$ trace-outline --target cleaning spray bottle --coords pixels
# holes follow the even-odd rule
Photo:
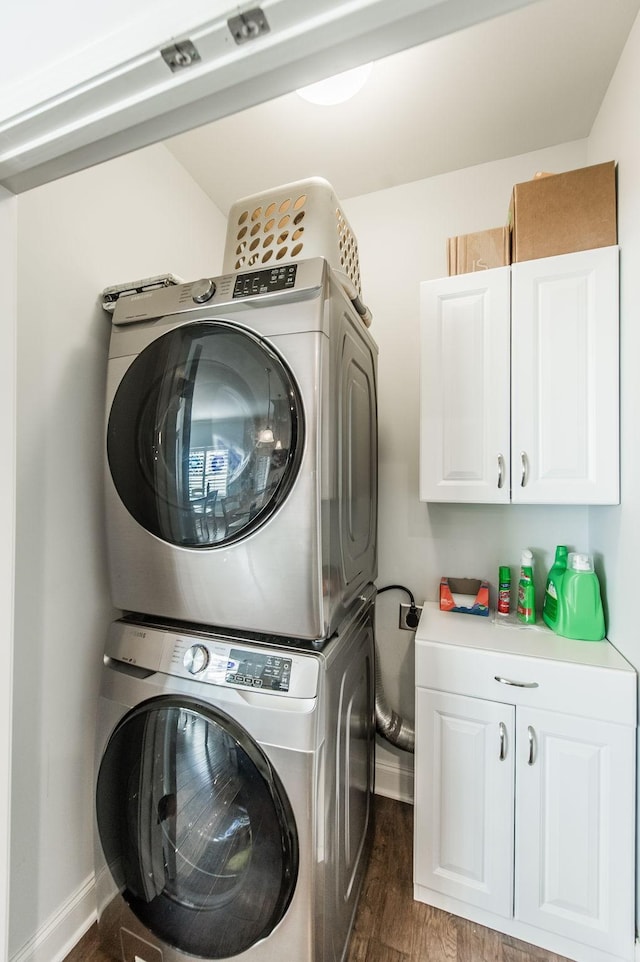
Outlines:
[[[536,619],[535,616],[535,589],[533,577],[533,557],[532,552],[528,549],[523,549],[521,557],[521,561],[520,578],[518,588],[517,619],[524,624],[534,624]]]
[[[546,583],[542,614],[544,620],[549,627],[555,630],[557,625],[559,614],[559,609],[563,578],[567,568],[568,548],[564,545],[557,545],[554,562],[549,570]]]
[[[500,615],[509,616],[511,609],[511,570],[509,566],[500,565],[499,570],[497,612]]]

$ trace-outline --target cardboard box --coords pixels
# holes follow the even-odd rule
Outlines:
[[[514,186],[509,211],[508,225],[511,229],[511,260],[516,262],[617,244],[616,193],[615,161],[605,163],[553,175],[544,175]]]
[[[448,275],[461,274],[503,266],[508,266],[510,262],[510,233],[508,227],[499,227],[477,232],[448,238],[447,243]]]
[[[489,616],[489,582],[478,579],[442,577],[440,583],[439,606],[442,611],[451,611],[483,616]]]

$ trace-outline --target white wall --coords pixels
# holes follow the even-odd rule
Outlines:
[[[622,450],[621,507],[593,509],[589,517],[593,547],[601,557],[601,573],[606,581],[610,638],[635,665],[640,667],[640,638],[634,606],[630,601],[630,591],[637,566],[637,554],[640,541],[640,446],[638,442],[638,412],[640,408],[640,382],[638,378],[638,360],[640,356],[640,325],[637,318],[640,300],[640,123],[636,96],[640,89],[640,18],[633,28],[588,143],[589,164],[611,159],[618,160],[618,218],[621,283],[621,446]]]
[[[588,509],[576,507],[453,505],[421,503],[418,498],[419,404],[419,282],[447,274],[446,237],[505,224],[512,184],[530,179],[537,170],[562,171],[586,165],[587,144],[581,141],[455,172],[346,201],[343,206],[359,243],[363,298],[374,314],[371,330],[379,345],[380,516],[379,527],[379,586],[399,582],[412,589],[418,603],[436,600],[441,575],[483,577],[495,586],[499,564],[510,564],[516,572],[522,547],[531,547],[539,574],[537,581],[539,597],[557,543],[588,549]],[[401,593],[389,592],[378,598],[377,634],[383,680],[390,707],[413,720],[413,634],[397,628],[399,602],[408,600]],[[394,789],[399,767],[402,790],[410,791],[411,757],[379,742],[377,760],[378,787]]]
[[[23,949],[92,875],[93,747],[95,708],[106,628],[113,614],[108,595],[102,515],[104,389],[110,318],[99,306],[99,292],[106,286],[168,271],[189,279],[221,270],[226,220],[164,147],[159,145],[24,194],[18,198],[18,445],[12,845],[10,935],[11,955]],[[39,958],[50,962],[58,933],[53,931]]]

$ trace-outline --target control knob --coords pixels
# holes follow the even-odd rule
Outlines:
[[[205,278],[195,282],[192,286],[191,290],[192,294],[192,300],[197,304],[202,304],[207,302],[212,298],[216,291],[216,285],[212,279]]]
[[[186,670],[195,675],[203,671],[207,666],[209,662],[209,652],[205,645],[197,644],[189,648],[186,652],[183,658],[183,664]]]

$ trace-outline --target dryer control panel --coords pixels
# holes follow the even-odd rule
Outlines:
[[[305,654],[244,643],[241,638],[234,642],[211,635],[192,635],[119,621],[111,624],[104,655],[115,660],[141,668],[210,684],[301,698],[313,698],[318,694],[319,674],[321,654]]]
[[[289,264],[284,266],[238,274],[235,281],[233,293],[233,298],[246,297],[290,289],[295,287],[298,264]]]
[[[283,264],[251,271],[201,278],[195,281],[133,292],[129,295],[118,297],[113,312],[112,323],[117,328],[123,326],[156,320],[171,315],[200,310],[209,318],[212,312],[218,313],[241,301],[254,298],[258,305],[268,298],[270,303],[288,301],[294,296],[298,299],[305,299],[318,294],[323,289],[328,268],[323,258],[311,258],[305,261]]]

